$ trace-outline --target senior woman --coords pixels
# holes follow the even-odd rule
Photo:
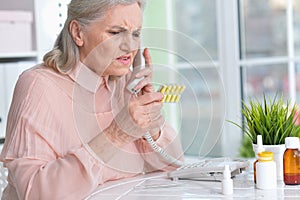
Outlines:
[[[146,48],[143,53],[146,67],[134,76],[130,69],[140,43],[140,35],[142,24],[142,12],[144,4],[143,0],[72,0],[68,7],[68,16],[63,29],[58,37],[53,50],[44,56],[44,63],[36,66],[26,71],[20,76],[16,86],[8,118],[7,130],[5,143],[1,155],[1,160],[8,169],[8,184],[1,199],[83,199],[104,182],[133,176],[145,172],[174,169],[174,167],[151,149],[143,136],[147,132],[151,133],[154,140],[172,156],[182,160],[182,150],[176,134],[173,130],[164,120],[160,112],[162,105],[160,101],[163,97],[161,93],[154,92],[151,82],[152,71],[150,53]],[[134,88],[141,91],[137,95],[133,95],[125,88],[131,78],[146,77]]]

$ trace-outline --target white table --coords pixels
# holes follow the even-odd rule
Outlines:
[[[221,189],[221,182],[199,181],[185,180],[173,181],[167,178],[167,174],[162,172],[158,173],[153,173],[145,175],[141,175],[133,178],[125,179],[106,183],[100,187],[86,199],[90,200],[94,200],[98,199],[105,200],[117,199],[126,200],[162,200],[204,199],[265,199],[270,200],[281,199],[290,200],[295,199],[300,199],[300,185],[294,186],[286,186],[282,181],[278,181],[277,189],[271,190],[260,190],[255,188],[253,181],[253,175],[251,170],[237,176],[233,179],[234,183],[234,193],[231,195],[223,195]]]

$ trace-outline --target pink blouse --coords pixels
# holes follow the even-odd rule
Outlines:
[[[9,111],[5,143],[0,158],[9,171],[8,178],[8,185],[3,194],[3,199],[83,199],[96,189],[98,185],[108,181],[134,176],[146,171],[161,170],[169,170],[173,168],[153,151],[144,139],[140,139],[123,147],[121,152],[113,156],[110,165],[105,164],[88,146],[88,142],[110,124],[114,116],[122,107],[129,74],[117,80],[110,80],[106,77],[99,77],[80,62],[68,75],[59,74],[50,68],[40,65],[26,71],[20,76],[15,88],[12,104]],[[181,159],[183,154],[176,132],[167,124],[162,128],[161,134],[156,142],[174,157]]]

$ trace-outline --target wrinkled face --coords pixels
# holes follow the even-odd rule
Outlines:
[[[80,60],[94,72],[101,76],[111,75],[116,76],[121,76],[127,74],[139,47],[140,41],[140,35],[142,24],[142,13],[141,9],[137,3],[130,5],[119,5],[107,11],[105,17],[92,23],[87,27],[82,30],[82,42],[79,46]]]

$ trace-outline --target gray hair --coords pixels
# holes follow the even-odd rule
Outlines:
[[[138,3],[142,10],[144,8],[146,0],[72,0],[68,6],[68,15],[63,28],[56,40],[53,49],[47,53],[45,55],[43,59],[45,66],[51,67],[64,74],[73,68],[79,60],[79,51],[77,46],[73,40],[70,34],[69,29],[70,22],[73,20],[77,20],[80,25],[84,27],[88,25],[95,20],[100,19],[104,17],[107,10],[115,6],[120,5],[130,5],[136,3]]]

